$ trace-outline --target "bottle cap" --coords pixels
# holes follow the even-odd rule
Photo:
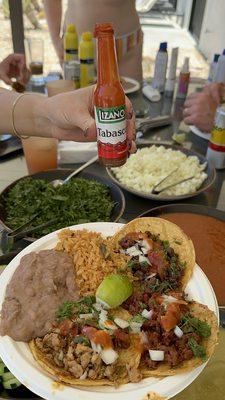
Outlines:
[[[88,31],[87,32],[83,32],[81,36],[81,39],[84,41],[91,41],[93,37],[92,33]]]
[[[220,54],[214,54],[214,57],[213,62],[218,62],[218,61]]]
[[[69,33],[75,33],[76,32],[75,27],[75,25],[73,24],[68,24],[67,27],[66,31]]]
[[[80,60],[93,60],[94,58],[94,48],[93,37],[91,32],[83,32],[81,36],[81,40],[79,46],[79,56]]]
[[[163,52],[167,51],[167,42],[161,42],[160,44],[159,51],[165,51]]]

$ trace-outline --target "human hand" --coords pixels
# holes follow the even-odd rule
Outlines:
[[[0,79],[1,79],[7,84],[12,85],[12,81],[11,78],[17,78],[20,83],[24,85],[28,82],[30,75],[30,71],[27,69],[26,64],[25,55],[23,54],[11,54],[3,60],[0,64]]]
[[[35,115],[39,115],[39,119],[37,125],[40,131],[43,130],[50,129],[52,138],[53,137],[64,140],[72,140],[80,142],[85,142],[96,141],[97,134],[94,116],[93,98],[94,86],[84,88],[61,94],[45,99],[40,105]],[[126,117],[128,145],[129,152],[133,152],[137,149],[134,142],[136,137],[135,124],[135,120],[131,102],[126,97]]]
[[[222,83],[211,83],[213,84],[206,85],[203,90],[203,93],[205,93],[211,96],[216,103],[217,101],[217,105],[218,105],[222,102],[225,92],[225,85]]]
[[[194,93],[190,94],[184,104],[183,117],[184,115],[184,122],[188,125],[194,125],[202,131],[205,132],[209,132],[213,129],[215,115],[218,104],[216,100],[212,96],[206,92],[199,93]]]

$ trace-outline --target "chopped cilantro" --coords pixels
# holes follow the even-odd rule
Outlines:
[[[150,284],[149,286],[152,292],[156,292],[161,294],[166,293],[169,291],[174,289],[173,285],[170,282],[166,281],[167,280],[161,282],[159,279],[156,279],[156,282],[154,284]]]
[[[196,340],[194,338],[190,338],[188,341],[189,348],[193,351],[195,357],[201,358],[204,362],[207,359],[206,352],[203,346],[198,344]]]
[[[89,340],[86,336],[78,335],[74,338],[74,341],[76,344],[81,343],[79,344],[83,344],[87,346],[91,345],[90,344],[90,341]]]
[[[140,314],[135,315],[132,319],[131,317],[130,322],[142,323],[147,319],[145,318]]]
[[[137,265],[137,261],[130,259],[132,260],[130,260],[126,263],[126,267],[131,268],[131,269]]]
[[[86,296],[77,301],[67,301],[62,304],[59,308],[56,314],[56,317],[61,320],[68,318],[69,318],[75,313],[79,314],[84,313],[88,313],[92,311],[92,307],[96,300],[95,301],[95,296]]]
[[[40,237],[63,227],[81,223],[101,221],[110,221],[112,211],[116,204],[112,199],[109,187],[106,185],[95,180],[91,180],[80,178],[72,179],[65,185],[54,187],[48,182],[42,179],[35,179],[28,177],[22,179],[9,190],[5,199],[6,209],[6,223],[10,228],[15,229],[32,219],[36,215],[32,223],[33,228],[50,220],[57,219],[52,225],[38,230],[34,234],[35,237]]]
[[[73,304],[76,302],[70,301],[65,301],[59,308],[56,314],[57,318],[61,320],[63,319],[70,318],[72,316],[73,310],[75,305]]]
[[[181,320],[182,324],[181,329],[186,333],[195,332],[201,336],[205,338],[208,338],[211,334],[211,327],[205,322],[195,317],[191,317],[191,315],[189,314],[187,314],[183,316]]]

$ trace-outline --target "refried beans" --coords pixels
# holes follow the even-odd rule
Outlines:
[[[76,300],[78,297],[75,282],[75,271],[72,260],[68,254],[63,252],[51,250],[43,250],[38,253],[32,252],[22,258],[20,263],[13,275],[6,289],[6,293],[1,312],[0,333],[2,336],[7,335],[17,341],[22,341],[27,342],[34,338],[44,336],[50,328],[52,323],[55,319],[55,314],[59,306],[66,300]]]
[[[192,239],[195,249],[197,262],[206,274],[208,277],[215,291],[219,305],[225,305],[225,292],[224,288],[225,276],[225,222],[212,217],[191,213],[169,213],[167,214],[161,214],[160,217],[170,221],[178,225]]]

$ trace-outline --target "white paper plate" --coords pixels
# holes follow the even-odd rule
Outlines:
[[[196,135],[206,140],[209,140],[211,136],[211,133],[209,133],[203,132],[196,127],[197,126],[190,125],[190,130]]]
[[[16,342],[7,336],[0,338],[0,355],[6,365],[19,380],[32,391],[43,398],[50,400],[66,400],[70,399],[83,400],[122,400],[126,398],[130,400],[142,400],[148,393],[153,391],[167,398],[171,398],[192,383],[205,367],[206,363],[188,373],[178,375],[162,379],[148,378],[137,384],[126,384],[116,389],[113,387],[72,387],[61,385],[58,387],[54,383],[53,379],[37,364],[32,355],[27,344],[20,342]],[[200,268],[196,265],[193,276],[188,285],[187,290],[188,296],[206,305],[218,315],[218,307],[215,295],[211,285],[207,278]],[[21,258],[32,251],[37,251],[54,248],[58,240],[56,231],[38,240],[26,248],[10,262],[1,276],[0,283],[0,309],[4,299],[5,289],[13,274],[19,264]],[[110,223],[92,223],[73,226],[71,228],[75,230],[87,228],[86,229],[99,232],[106,236],[112,235],[121,228],[122,224]]]
[[[140,83],[134,79],[127,77],[123,77],[125,76],[121,77],[127,82],[133,85],[132,86],[132,87],[125,89],[124,90],[125,94],[130,94],[135,92],[139,90],[140,88]]]

